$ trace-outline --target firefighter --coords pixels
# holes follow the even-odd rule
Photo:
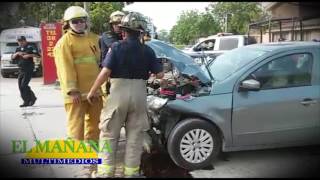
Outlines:
[[[119,11],[114,11],[116,12],[111,13],[109,23],[110,27],[110,31],[106,32],[103,33],[102,36],[99,41],[101,49],[101,62],[103,61],[108,51],[112,44],[113,43],[123,39],[122,36],[122,34],[119,28],[119,25],[121,22],[122,17],[125,15],[123,12]]]
[[[103,33],[102,36],[99,41],[100,46],[101,50],[101,54],[100,67],[102,68],[101,62],[105,59],[106,55],[112,44],[121,40],[123,40],[122,32],[119,27],[120,24],[122,19],[125,15],[122,11],[116,11],[110,14],[109,21],[110,31],[106,32]],[[109,79],[104,83],[102,85],[102,90],[104,95],[103,98],[103,107],[107,106],[107,99],[106,97],[109,93],[111,84],[109,80]],[[143,139],[144,149],[148,152],[150,153],[151,149],[151,141],[148,135],[146,134],[145,134]],[[101,114],[101,119],[105,119],[104,114],[105,116],[104,110],[105,108],[103,108]],[[144,34],[148,34],[148,31],[147,33]],[[150,36],[151,35],[147,36],[150,37]]]
[[[146,30],[146,22],[142,15],[131,12],[123,18],[120,27],[124,32],[125,36],[125,40],[113,44],[102,64],[103,68],[91,89],[87,97],[89,102],[97,96],[97,91],[103,82],[110,77],[111,85],[110,94],[107,98],[108,103],[104,112],[106,118],[101,120],[99,126],[100,130],[100,141],[107,141],[112,151],[101,152],[97,155],[102,159],[102,164],[98,164],[98,169],[97,173],[93,173],[93,176],[100,177],[114,177],[117,146],[121,128],[124,123],[127,137],[124,161],[124,177],[139,177],[140,160],[142,151],[143,134],[149,127],[146,109],[146,81],[149,76],[149,72],[156,74],[157,78],[162,78],[163,76],[161,63],[156,59],[155,52],[149,47],[141,43],[141,31]]]
[[[19,45],[15,52],[12,56],[12,60],[17,60],[19,68],[18,83],[20,94],[23,100],[23,104],[20,105],[20,107],[32,106],[35,102],[37,99],[34,93],[31,89],[29,85],[28,85],[32,77],[34,66],[33,57],[40,57],[40,54],[39,54],[37,49],[28,43],[25,36],[19,36],[17,40]]]
[[[145,34],[144,32],[143,40],[146,41],[150,41],[151,39],[150,33],[148,30]]]
[[[96,77],[99,73],[100,52],[99,45],[99,36],[89,31],[89,17],[87,12],[82,7],[76,6],[71,6],[65,10],[63,19],[64,23],[63,29],[65,30],[65,34],[61,37],[54,48],[54,55],[58,78],[60,82],[61,89],[64,100],[64,104],[67,117],[67,134],[69,138],[77,140],[89,140],[98,141],[99,135],[99,130],[98,126],[100,119],[100,115],[102,107],[102,102],[101,95],[97,96],[94,103],[89,104],[86,98],[88,92],[93,84]],[[85,113],[89,117],[85,118]],[[101,94],[101,91],[97,91]]]
[[[100,49],[101,47],[101,52],[100,67],[102,67],[101,64],[105,57],[108,51],[112,44],[113,43],[123,39],[122,36],[122,34],[119,28],[119,25],[121,22],[122,17],[126,14],[120,11],[116,11],[110,14],[109,21],[110,31],[106,32],[103,33],[99,41]],[[109,95],[110,83],[111,82],[107,81],[102,85],[103,95],[104,93],[103,100],[103,106],[107,105],[106,104],[106,95]]]

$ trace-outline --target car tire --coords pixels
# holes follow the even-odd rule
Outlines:
[[[9,75],[11,74],[7,73],[1,71],[1,74],[3,78],[9,78],[11,76]]]
[[[167,144],[168,152],[172,160],[179,166],[185,169],[191,170],[200,169],[210,166],[215,158],[218,156],[221,151],[221,147],[222,141],[217,128],[212,124],[204,120],[200,119],[190,118],[191,119],[186,119],[180,122],[174,127],[169,136]],[[195,146],[189,144],[194,140],[197,141]],[[188,157],[188,153],[194,153],[193,157]],[[189,141],[191,137],[193,140]],[[197,158],[195,159],[196,155],[197,153]],[[188,148],[184,147],[188,146]]]

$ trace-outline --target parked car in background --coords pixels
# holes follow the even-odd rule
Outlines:
[[[27,40],[29,45],[33,46],[38,49],[38,51],[41,55],[41,45],[40,28],[39,28],[27,26],[20,28],[6,29],[1,32],[0,37],[1,60],[1,75],[5,78],[9,77],[11,75],[18,74],[19,66],[18,68],[17,61],[12,61],[11,56],[15,51],[18,46],[17,39],[18,36],[25,36]],[[34,70],[34,76],[42,76],[42,59],[41,57],[39,58],[34,58],[35,67]]]
[[[206,38],[202,38],[200,41],[190,48],[186,50],[184,50],[184,52],[194,58],[198,64],[202,64],[199,62],[199,58],[205,56],[217,57],[225,52],[233,49],[236,48],[256,43],[256,41],[253,37],[249,37],[245,35],[234,35],[230,33],[220,33],[220,34],[209,36]]]
[[[149,120],[152,124],[152,129],[149,133],[153,140],[154,144],[163,147],[167,150],[171,158],[177,165],[186,169],[201,169],[211,164],[213,159],[221,152],[262,149],[320,144],[320,42],[276,42],[278,43],[258,44],[241,47],[229,51],[217,57],[207,69],[202,69],[198,66],[194,66],[188,61],[175,59],[170,65],[170,56],[164,63],[166,75],[163,82],[159,84],[149,83],[150,92],[147,99]],[[174,63],[180,66],[174,68]]]

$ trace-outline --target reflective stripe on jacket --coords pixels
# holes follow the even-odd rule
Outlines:
[[[82,101],[86,99],[86,95],[89,91],[100,71],[98,65],[100,58],[99,38],[96,34],[89,32],[88,34],[82,35],[76,34],[70,30],[59,39],[59,40],[54,48],[54,54],[57,73],[64,99],[65,103],[71,103],[72,100],[68,94],[72,91],[79,91],[82,97]]]

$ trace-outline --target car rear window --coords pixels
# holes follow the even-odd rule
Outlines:
[[[226,39],[221,39],[220,41],[219,50],[231,50],[238,47],[238,38],[224,38]]]

